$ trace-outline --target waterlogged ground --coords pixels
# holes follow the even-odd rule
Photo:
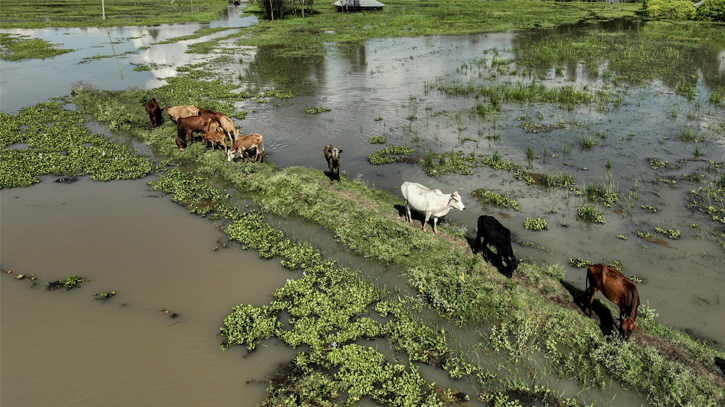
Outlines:
[[[448,220],[466,225],[472,238],[477,217],[486,212],[499,217],[519,241],[534,247],[515,246],[516,253],[538,261],[566,264],[571,257],[595,262],[622,261],[625,275],[642,277],[641,296],[668,323],[722,343],[725,339],[725,329],[717,317],[723,312],[723,251],[717,242],[707,239],[720,229],[708,216],[686,208],[689,191],[719,183],[719,163],[723,162],[722,136],[725,110],[709,98],[725,85],[725,54],[721,45],[670,48],[689,63],[689,71],[675,70],[694,89],[691,98],[680,91],[665,65],[673,60],[631,61],[638,71],[622,69],[612,71],[613,62],[603,62],[594,67],[561,60],[543,64],[515,62],[525,51],[553,41],[598,41],[601,36],[614,48],[631,34],[611,32],[611,27],[588,26],[525,34],[494,34],[474,36],[371,40],[361,47],[332,47],[330,56],[318,61],[274,59],[292,78],[279,80],[280,69],[276,69],[273,83],[291,87],[301,94],[281,106],[263,105],[245,107],[251,112],[243,123],[243,131],[263,133],[271,159],[283,166],[296,165],[325,168],[320,147],[330,142],[343,149],[343,169],[351,176],[359,174],[377,186],[393,191],[404,181],[415,181],[447,191],[460,187],[468,194],[482,187],[516,200],[522,208],[520,212],[489,205],[484,209],[469,197],[466,212],[451,212]],[[405,145],[416,149],[410,157],[417,162],[431,151],[436,154],[460,151],[480,157],[472,175],[447,174],[431,178],[418,165],[398,164],[371,167],[366,156],[387,145]],[[489,106],[489,97],[474,95],[478,86],[510,88],[535,82],[550,88],[573,87],[585,97],[595,98],[591,103],[544,102],[504,103],[483,117],[476,105]],[[530,162],[529,174],[571,175],[576,190],[534,187],[514,178],[513,172],[481,167],[480,156],[491,158],[494,154],[525,168]],[[620,197],[611,207],[589,201],[584,193],[593,184]],[[592,225],[576,220],[577,208],[591,205],[603,214],[606,224]],[[524,219],[543,217],[551,227],[537,233],[524,229]],[[583,289],[585,270],[568,266],[567,279]],[[309,106],[329,107],[330,112],[314,115],[304,113]],[[639,228],[664,244],[653,243],[636,235]],[[430,173],[445,171],[437,154]],[[386,145],[370,145],[370,138],[385,135]],[[666,230],[680,230],[680,239],[668,238]],[[458,94],[458,89],[472,86],[467,95]],[[256,60],[265,62],[264,50],[260,50]],[[527,148],[533,149],[533,159],[527,159]],[[659,162],[669,162],[667,167],[655,169]],[[657,57],[659,49],[643,56]],[[246,77],[256,78],[253,69]]]
[[[721,144],[723,108],[710,100],[723,85],[723,46],[716,44],[667,50],[672,60],[695,61],[695,66],[676,70],[686,79],[680,83],[659,69],[626,69],[630,66],[659,67],[656,59],[643,62],[631,57],[630,65],[609,61],[596,65],[567,62],[569,42],[617,45],[635,34],[611,38],[599,31],[641,28],[622,25],[617,27],[579,26],[548,32],[371,40],[360,46],[329,46],[326,57],[284,58],[272,49],[235,50],[231,40],[222,43],[232,59],[211,64],[208,70],[230,82],[241,83],[252,91],[275,89],[295,92],[296,97],[287,101],[253,99],[237,103],[237,109],[248,112],[241,131],[263,133],[270,161],[282,167],[296,165],[324,169],[321,147],[330,142],[343,149],[343,170],[352,177],[359,173],[365,181],[393,192],[404,181],[416,181],[448,191],[461,186],[466,194],[483,187],[519,201],[521,212],[490,206],[483,209],[471,198],[466,199],[466,213],[452,213],[447,220],[465,225],[471,238],[477,216],[491,212],[513,231],[521,245],[513,246],[519,257],[564,264],[574,257],[597,262],[620,260],[624,265],[623,273],[643,278],[639,295],[660,314],[659,320],[723,343],[725,334],[717,316],[722,314],[723,251],[712,235],[716,229],[706,215],[686,210],[686,194],[692,189],[717,183],[723,155]],[[52,96],[68,95],[72,83],[82,80],[102,89],[157,88],[178,66],[213,59],[218,56],[183,54],[185,47],[202,39],[164,45],[152,43],[191,33],[187,26],[169,35],[170,27],[103,31],[71,32],[63,46],[77,51],[53,59],[58,66],[73,61],[67,75],[47,80],[44,75],[23,74],[46,62],[2,63],[3,81],[11,74],[22,80],[3,82],[2,112],[11,113]],[[454,158],[440,159],[440,153],[461,151],[466,156],[498,157],[523,166],[536,181],[544,174],[570,174],[580,192],[593,183],[621,195],[611,208],[588,201],[571,189],[531,187],[508,171],[478,166],[430,178],[419,164],[370,165],[367,155],[392,144],[408,146],[417,150],[409,156],[414,163],[427,156],[434,158],[425,170],[439,175]],[[534,80],[551,88],[575,87],[568,97],[549,104],[535,98],[522,104],[492,101],[490,95],[477,90],[481,85],[509,87]],[[9,285],[3,280],[3,368],[18,366],[31,355],[21,353],[6,363],[7,339],[7,311],[30,299],[31,295],[70,294],[79,299],[83,291],[44,293],[8,291]],[[3,241],[6,237],[8,211],[26,224],[44,225],[41,219],[25,214],[26,208],[4,203],[14,191],[3,191]],[[586,400],[607,406],[615,394],[618,405],[639,405],[645,401],[630,392],[619,395],[618,388],[606,394],[585,394]],[[576,220],[576,208],[590,204],[606,218],[605,225],[588,225]],[[279,281],[266,288],[245,274],[239,283],[266,297],[283,284],[283,270]],[[217,314],[198,318],[199,323],[212,325],[214,334],[229,305],[206,305]],[[553,43],[560,37],[564,46],[532,59],[525,50]],[[550,229],[536,233],[523,228],[525,218],[546,218]],[[203,346],[225,360],[230,369],[246,366],[217,352],[218,338],[211,337],[212,346]],[[575,384],[550,381],[548,386],[572,396],[579,392]],[[584,270],[568,267],[567,280],[582,289]],[[150,315],[165,319],[152,303],[153,295],[138,295]],[[266,304],[270,301],[242,293],[232,303]],[[157,349],[138,348],[151,367],[164,363],[153,356]],[[285,226],[303,236],[321,233],[302,224]],[[52,193],[37,189],[38,207],[53,203]],[[208,222],[198,230],[170,235],[193,235],[182,244],[191,246],[202,229],[209,233]],[[213,238],[201,239],[207,259],[230,251],[210,252]],[[133,283],[126,283],[130,291],[144,288],[142,268]],[[420,369],[427,380],[441,382],[440,371]],[[107,276],[88,270],[86,288]],[[255,256],[237,259],[236,249],[228,262],[256,264]],[[70,311],[96,313],[106,311],[69,304]],[[41,316],[14,312],[16,324]],[[194,270],[168,277],[193,282]],[[304,113],[307,107],[323,107],[331,111],[313,115]],[[386,145],[370,145],[370,137],[385,135]],[[637,229],[651,233],[654,243],[636,236]],[[655,231],[680,230],[679,240]],[[29,228],[23,240],[35,240],[40,233]],[[46,82],[32,90],[12,84]],[[153,222],[133,211],[130,216],[147,225]],[[185,392],[169,385],[183,405]],[[180,288],[170,297],[181,298],[190,293]],[[129,240],[119,240],[118,247],[132,249]],[[229,401],[240,395],[218,390]],[[89,58],[129,52],[120,58]],[[24,257],[22,251],[13,249],[15,262]],[[47,33],[47,40],[58,44],[57,34]],[[132,68],[144,65],[152,70],[139,72]],[[644,57],[650,44],[641,39]],[[112,211],[121,223],[129,223],[116,211]],[[144,370],[163,376],[168,370]],[[49,321],[47,334],[58,331]],[[252,377],[264,378],[265,367]],[[3,242],[3,268],[8,258]],[[592,93],[596,101],[581,103]],[[141,254],[139,264],[153,256]],[[205,288],[213,293],[218,287],[212,284]],[[280,361],[288,361],[292,354],[284,354]],[[31,392],[20,384],[17,391]],[[167,302],[158,308],[173,309]],[[68,344],[81,339],[68,337]],[[601,55],[616,55],[605,49]],[[171,248],[165,258],[175,256]],[[150,390],[138,383],[141,392]]]

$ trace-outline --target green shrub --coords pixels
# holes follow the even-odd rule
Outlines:
[[[697,8],[694,14],[694,19],[699,21],[718,22],[725,22],[725,0],[707,0]]]
[[[646,15],[650,17],[657,18],[677,20],[692,19],[695,15],[696,10],[691,1],[675,1],[651,0],[646,2],[644,6]]]

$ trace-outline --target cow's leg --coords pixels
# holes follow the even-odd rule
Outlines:
[[[412,224],[412,220],[410,206],[408,202],[406,202],[406,219],[405,219],[411,226]]]
[[[592,304],[597,292],[597,288],[592,284],[591,283],[585,294],[588,298],[588,316],[591,317],[592,315]]]
[[[425,232],[427,224],[428,223],[430,218],[432,214],[430,212],[426,212],[425,220],[423,222],[422,226],[422,230]],[[435,232],[435,228],[434,226],[434,230]]]
[[[433,216],[433,230],[436,235],[438,234],[437,229],[437,223],[438,217]]]

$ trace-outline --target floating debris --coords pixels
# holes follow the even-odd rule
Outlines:
[[[90,281],[83,278],[73,275],[75,276],[68,276],[65,280],[61,280],[53,281],[48,283],[45,288],[49,291],[61,288],[65,288],[69,290],[76,287],[80,287],[80,283]]]
[[[110,292],[107,292],[94,294],[96,300],[105,300],[109,299],[115,295],[117,293],[114,291]]]

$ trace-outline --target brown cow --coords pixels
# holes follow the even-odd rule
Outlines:
[[[234,124],[231,119],[227,116],[221,113],[201,108],[199,107],[200,115],[209,117],[215,120],[219,121],[223,130],[229,137],[232,142],[235,141],[239,134],[239,130],[235,128]]]
[[[611,301],[620,307],[620,327],[623,335],[628,340],[636,328],[640,328],[635,322],[640,301],[637,287],[625,277],[614,269],[602,264],[597,264],[588,266],[587,273],[586,290],[585,294],[588,298],[588,315],[591,316],[592,310],[592,304],[598,289]]]
[[[178,122],[179,119],[188,117],[192,116],[196,116],[200,114],[199,109],[194,106],[190,105],[185,105],[181,106],[176,106],[172,107],[168,106],[165,108],[167,112],[174,122]]]
[[[214,126],[219,122],[213,121],[210,128],[208,131],[205,131],[202,137],[204,141],[210,141],[212,145],[212,151],[214,151],[214,142],[221,144],[224,148],[226,154],[228,150],[225,142],[226,136],[224,132],[221,127]]]
[[[340,155],[342,152],[342,150],[330,144],[324,147],[323,152],[328,164],[330,170],[331,176],[334,176],[334,169],[337,169],[337,180],[341,183],[339,174],[340,170]]]
[[[236,154],[243,156],[244,152],[253,148],[256,148],[255,161],[261,161],[264,152],[263,145],[263,137],[258,134],[252,134],[250,135],[241,135],[235,140],[232,147],[227,152],[228,161],[232,161],[232,160]],[[248,160],[251,159],[248,155]]]
[[[188,116],[190,117],[180,118],[177,122],[177,136],[176,143],[179,149],[183,151],[186,145],[185,143],[187,139],[193,140],[193,132],[200,132],[209,133],[211,130],[220,128],[218,121],[202,116]]]
[[[162,121],[162,112],[160,107],[155,98],[150,99],[145,105],[145,110],[148,115],[150,120],[151,126],[159,126]]]

